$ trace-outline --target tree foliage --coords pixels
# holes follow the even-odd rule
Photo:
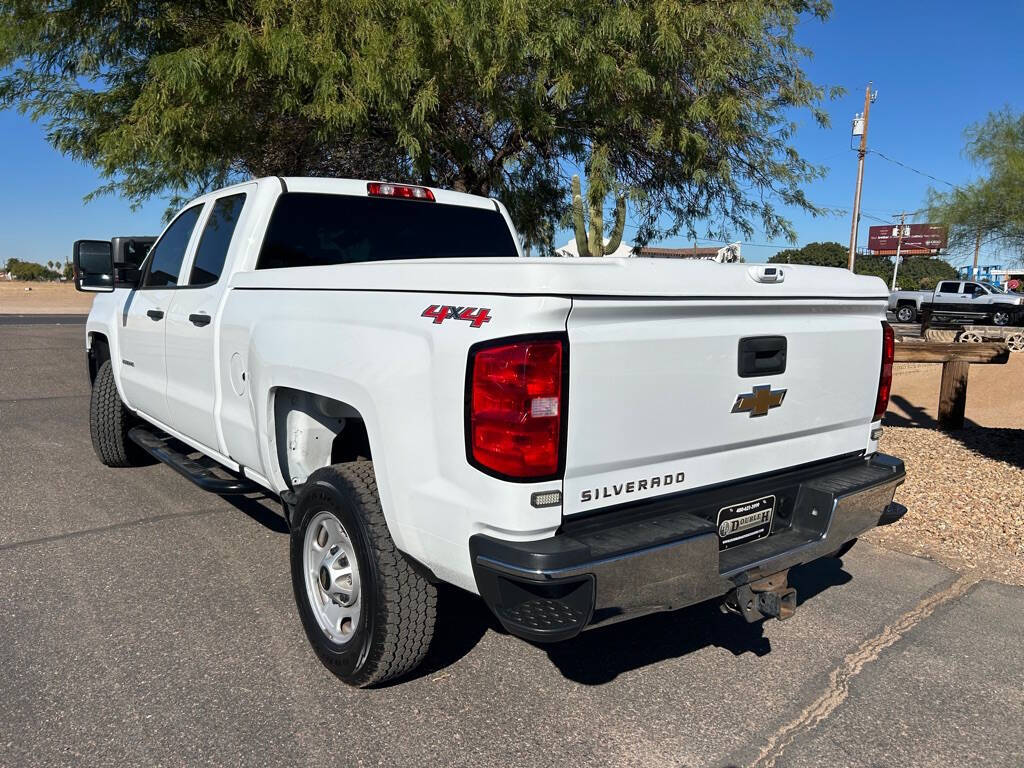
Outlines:
[[[896,288],[907,290],[931,290],[939,280],[956,278],[957,271],[943,259],[914,256],[901,260],[897,276]],[[797,249],[783,249],[769,259],[769,263],[784,263],[843,268],[848,267],[848,248],[836,242],[814,242]],[[891,282],[895,261],[887,256],[859,255],[855,262],[855,273],[876,276],[884,280],[888,286]]]
[[[983,122],[971,126],[966,132],[965,154],[971,161],[987,169],[987,176],[968,185],[949,192],[929,191],[930,218],[934,221],[944,223],[949,227],[951,249],[972,252],[980,232],[982,241],[1024,257],[1024,114],[1017,115],[1007,109],[990,114]]]
[[[37,281],[54,280],[58,278],[59,273],[45,265],[29,261],[24,261],[14,258],[8,258],[6,265],[6,269],[16,280]]]
[[[607,188],[629,191],[640,244],[659,234],[696,233],[697,222],[709,221],[704,237],[749,236],[756,222],[769,237],[794,234],[779,205],[814,210],[801,188],[822,171],[801,158],[791,143],[800,109],[826,124],[820,104],[828,93],[806,77],[794,31],[802,17],[828,17],[830,0],[725,0],[718,2],[563,0],[209,0],[196,2],[0,0],[0,106],[16,106],[47,123],[49,140],[60,150],[98,167],[107,182],[100,192],[117,192],[137,203],[157,194],[190,194],[251,175],[331,175],[408,180],[497,196],[505,202],[528,241],[550,240],[552,222],[565,219],[571,168],[588,169],[593,146],[607,147]]]

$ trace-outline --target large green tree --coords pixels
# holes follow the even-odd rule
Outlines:
[[[982,242],[1013,253],[1019,257],[1024,256],[1024,114],[1015,114],[1007,109],[990,115],[982,122],[971,126],[966,132],[965,155],[974,163],[984,168],[986,175],[971,184],[948,191],[931,190],[929,194],[930,219],[949,226],[951,248],[972,253],[979,236]]]
[[[949,263],[939,258],[912,256],[901,260],[897,276],[897,288],[906,290],[933,289],[937,281],[956,277],[956,271]],[[781,250],[768,260],[772,263],[785,263],[844,268],[848,267],[848,248],[836,242],[813,242],[799,248]],[[856,259],[855,270],[857,274],[877,276],[884,280],[887,285],[891,283],[895,261],[887,256],[862,255]]]
[[[801,69],[808,52],[794,40],[801,19],[828,17],[829,0],[720,0],[716,2],[565,0],[212,0],[189,2],[0,0],[0,106],[16,106],[44,122],[55,147],[100,169],[107,183],[100,191],[118,192],[134,202],[169,193],[188,194],[250,175],[294,174],[384,177],[452,187],[503,199],[529,241],[551,240],[551,225],[567,212],[569,175],[577,167],[587,174],[593,146],[608,153],[601,185],[629,192],[638,242],[675,232],[718,238],[761,228],[769,237],[794,234],[780,210],[785,204],[813,211],[801,187],[822,172],[802,158],[791,143],[800,109],[826,123],[820,103],[828,94]]]

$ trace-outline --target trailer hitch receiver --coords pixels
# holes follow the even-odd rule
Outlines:
[[[737,587],[727,595],[722,605],[723,611],[741,615],[747,622],[754,622],[767,618],[788,619],[794,614],[797,603],[796,589],[788,586],[788,570]]]

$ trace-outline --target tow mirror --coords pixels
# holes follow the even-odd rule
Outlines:
[[[73,259],[76,290],[87,292],[110,292],[114,290],[114,273],[111,243],[108,241],[81,240],[74,242],[73,251]]]
[[[115,270],[115,279],[117,286],[135,288],[139,285],[141,278],[141,267],[156,238],[151,236],[135,237],[119,236],[111,239],[113,265]]]

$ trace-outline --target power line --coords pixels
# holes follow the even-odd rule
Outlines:
[[[875,154],[891,163],[895,164],[917,174],[948,186],[954,189],[960,189],[957,185],[928,173],[920,170],[900,161],[890,157],[879,151],[871,149],[866,150],[871,154]]]

